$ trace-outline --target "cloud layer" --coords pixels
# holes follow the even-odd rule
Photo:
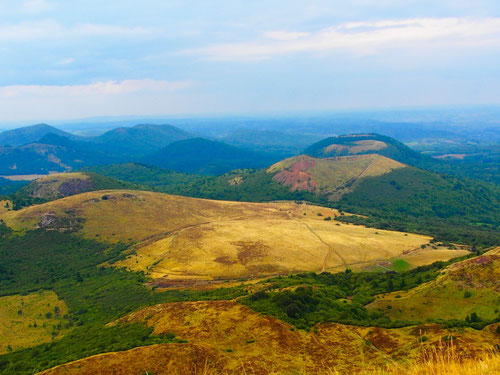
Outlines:
[[[346,50],[361,54],[368,54],[387,49],[413,48],[417,45],[429,47],[443,47],[447,48],[485,46],[500,47],[500,18],[485,18],[481,19],[459,18],[416,18],[418,19],[388,20],[373,22],[351,22],[325,28],[315,32],[284,31],[284,30],[265,32],[259,40],[249,42],[216,44],[211,46],[188,50],[183,53],[200,55],[208,59],[224,61],[237,60],[253,60],[268,59],[277,55],[305,52],[325,52],[333,50]]]
[[[147,79],[141,80],[125,80],[120,82],[112,81],[104,81],[81,85],[13,85],[0,87],[0,97],[7,98],[33,96],[47,97],[48,96],[76,96],[85,97],[91,95],[114,95],[127,94],[141,92],[167,92],[185,89],[193,86],[194,82],[178,82],[162,81]]]

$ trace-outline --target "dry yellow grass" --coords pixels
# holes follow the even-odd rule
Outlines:
[[[500,374],[500,356],[497,354],[491,354],[481,358],[458,358],[455,356],[438,352],[436,355],[425,361],[414,361],[402,366],[391,365],[386,368],[373,371],[363,372],[360,374],[393,375],[491,375]]]
[[[411,264],[412,267],[416,267],[424,265],[433,263],[439,261],[447,261],[453,258],[464,256],[470,254],[470,251],[465,249],[460,249],[452,250],[445,247],[436,246],[438,247],[436,249],[432,248],[420,249],[407,253],[403,254],[400,258]]]
[[[32,346],[51,341],[52,337],[53,327],[60,323],[62,319],[61,317],[67,313],[67,308],[64,302],[58,299],[57,295],[51,291],[43,291],[23,296],[17,295],[12,296],[0,297],[0,355],[8,352],[8,346],[14,350]],[[60,317],[56,317],[55,310],[56,306],[58,308]],[[51,318],[46,317],[46,313],[51,313]],[[58,335],[65,334],[64,329]]]
[[[77,232],[86,237],[110,242],[125,241],[134,241],[135,254],[115,265],[135,270],[142,270],[157,278],[184,279],[195,278],[208,279],[219,278],[256,277],[302,271],[321,271],[392,258],[420,249],[421,245],[428,244],[431,238],[427,236],[375,229],[323,220],[340,214],[334,209],[291,203],[249,203],[206,200],[139,191],[113,190],[86,193],[0,215],[10,227],[19,230],[37,227],[47,214],[73,220],[77,217],[85,219]]]
[[[138,348],[124,352],[104,354],[87,358],[46,371],[44,375],[71,374],[138,374],[148,371],[157,375],[170,374],[336,374],[381,373],[388,363],[399,369],[409,368],[414,364],[426,362],[429,353],[438,352],[448,357],[451,352],[455,358],[484,358],[491,352],[495,338],[494,327],[488,327],[481,331],[465,329],[461,332],[445,330],[434,324],[396,329],[386,329],[370,327],[359,327],[336,324],[325,324],[317,327],[317,333],[300,331],[274,318],[260,315],[233,301],[212,301],[208,302],[191,302],[163,304],[146,308],[128,315],[113,324],[126,324],[130,322],[143,322],[153,327],[156,334],[173,332],[179,337],[188,340],[189,344],[167,344]],[[452,346],[441,338],[451,334],[455,337]],[[428,340],[422,344],[419,340],[424,334]]]
[[[44,176],[38,179],[38,182],[48,183],[51,182],[59,182],[74,179],[88,179],[89,177],[88,175],[83,173],[77,172],[70,172],[66,173],[57,173]]]
[[[12,206],[12,202],[9,200],[0,200],[0,215],[4,213],[9,211],[9,210]]]

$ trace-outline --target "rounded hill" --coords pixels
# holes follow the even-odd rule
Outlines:
[[[117,266],[147,272],[155,279],[199,279],[255,277],[304,271],[319,271],[356,264],[369,263],[402,255],[406,252],[417,251],[432,239],[427,236],[367,228],[359,226],[338,223],[331,219],[339,215],[338,211],[332,209],[295,203],[252,203],[206,200],[142,191],[120,190],[107,190],[84,193],[43,204],[4,213],[0,217],[10,227],[15,230],[42,228],[48,230],[71,231],[89,239],[98,239],[110,243],[126,242],[132,245],[127,258],[116,263]]]
[[[91,191],[106,189],[122,189],[126,188],[130,189],[137,188],[134,184],[103,176],[95,173],[87,172],[74,172],[70,173],[60,173],[48,175],[35,180],[13,194],[13,204],[17,208],[35,203],[40,203],[78,194]]]
[[[393,138],[373,133],[367,134],[353,134],[327,138],[316,143],[307,148],[304,153],[311,156],[322,158],[352,155],[370,154],[372,153],[379,154],[403,163],[415,166],[421,166],[425,163],[432,162],[432,159],[413,150],[407,146]]]

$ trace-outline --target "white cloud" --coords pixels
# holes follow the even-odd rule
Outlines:
[[[63,66],[73,64],[76,60],[75,58],[71,57],[64,59],[58,62],[58,65],[62,65]]]
[[[141,27],[126,27],[107,25],[83,23],[70,27],[65,27],[58,23],[52,20],[42,20],[40,21],[28,22],[6,25],[0,25],[0,42],[10,42],[27,41],[51,38],[64,38],[87,37],[120,36],[130,36],[143,35],[154,31]]]
[[[264,33],[264,37],[269,39],[285,41],[292,40],[296,40],[305,37],[309,36],[311,34],[304,32],[290,32],[279,30],[277,31],[272,31],[266,32]]]
[[[96,95],[117,95],[134,93],[139,92],[168,92],[185,89],[194,85],[194,83],[189,81],[169,81],[159,80],[144,79],[140,80],[125,80],[120,82],[114,81],[104,81],[83,85],[13,85],[0,87],[0,97],[5,98],[24,97],[28,96],[33,97],[64,97],[68,96],[77,97],[86,97]]]
[[[305,33],[293,31],[276,31],[264,33],[262,39],[250,42],[218,44],[202,48],[184,51],[182,53],[200,55],[211,60],[254,60],[270,58],[273,56],[301,52],[322,52],[334,50],[346,50],[361,54],[369,54],[388,49],[399,49],[436,46],[444,48],[457,47],[491,46],[500,47],[500,18],[484,18],[480,19],[464,18],[417,18],[400,20],[387,20],[375,22],[350,22],[323,29],[313,33]]]
[[[53,5],[47,1],[45,0],[30,0],[25,2],[24,2],[21,7],[21,11],[25,13],[39,13],[44,12],[50,9]]]

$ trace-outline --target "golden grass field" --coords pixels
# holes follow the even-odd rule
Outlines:
[[[123,352],[102,354],[60,366],[44,372],[45,375],[72,374],[137,374],[149,372],[155,374],[324,374],[352,374],[378,370],[389,364],[400,369],[406,366],[423,363],[428,359],[428,353],[437,352],[447,355],[451,353],[457,358],[483,358],[492,352],[496,326],[489,326],[480,331],[467,328],[463,330],[445,330],[434,324],[395,329],[349,326],[337,324],[324,324],[317,327],[317,332],[307,332],[295,329],[289,325],[272,317],[260,315],[233,301],[199,302],[170,303],[149,307],[132,313],[112,324],[126,324],[132,322],[144,322],[149,326],[153,326],[156,334],[173,332],[179,337],[187,340],[189,344],[167,344],[142,347]],[[445,342],[442,338],[453,334],[453,342]],[[423,335],[427,336],[427,341],[420,342]]]
[[[421,245],[428,244],[431,238],[423,235],[381,230],[324,220],[339,214],[336,210],[303,204],[289,203],[254,203],[232,202],[197,199],[143,191],[110,190],[86,193],[23,209],[4,213],[0,216],[9,226],[16,230],[35,228],[40,224],[41,218],[49,214],[70,221],[79,218],[85,219],[77,229],[79,234],[86,237],[111,242],[134,242],[133,251],[128,258],[114,265],[145,272],[156,278],[179,279],[204,279],[254,277],[304,271],[322,271],[364,263],[382,261],[409,253],[417,253],[422,250]],[[455,253],[448,253],[446,257],[458,256],[464,253],[459,251]]]
[[[64,302],[58,298],[54,292],[50,291],[42,291],[23,296],[19,295],[0,297],[0,354],[4,354],[8,352],[9,345],[13,350],[17,350],[21,348],[28,347],[51,341],[53,328],[62,321],[62,317],[67,313],[67,308]],[[56,317],[55,310],[56,306],[59,310],[59,317]],[[51,317],[47,318],[45,313],[50,313]],[[58,335],[64,334],[64,329]],[[33,325],[36,321],[36,327]]]
[[[378,154],[368,154],[364,155],[345,156],[322,159],[304,155],[292,157],[281,161],[268,168],[267,172],[275,174],[274,179],[288,187],[292,190],[306,190],[323,195],[327,195],[332,199],[338,199],[344,194],[352,190],[352,186],[359,180],[365,177],[382,175],[390,172],[396,169],[405,168],[406,165]]]
[[[367,307],[382,310],[392,319],[399,319],[406,320],[431,318],[454,319],[463,319],[474,311],[483,319],[493,319],[497,317],[500,304],[500,248],[496,248],[479,257],[459,262],[450,266],[436,279],[405,292],[396,292],[381,296]]]

